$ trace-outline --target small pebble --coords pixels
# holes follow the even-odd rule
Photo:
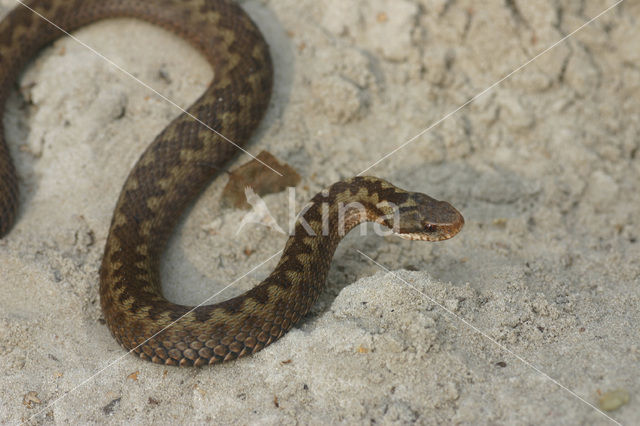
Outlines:
[[[103,413],[107,416],[111,416],[114,412],[117,405],[118,406],[121,400],[121,396],[117,398],[113,399],[106,405],[102,408]]]
[[[626,390],[622,389],[616,389],[605,393],[600,397],[599,402],[599,406],[602,410],[607,411],[613,411],[619,408],[629,402],[629,394]]]

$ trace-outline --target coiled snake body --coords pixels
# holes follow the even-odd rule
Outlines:
[[[301,216],[276,268],[263,282],[244,294],[216,305],[201,306],[195,309],[169,302],[161,295],[158,262],[168,237],[182,211],[233,155],[238,149],[218,134],[243,146],[258,125],[268,105],[272,84],[272,67],[268,47],[257,27],[238,6],[227,0],[30,0],[16,7],[0,24],[0,105],[4,108],[8,90],[23,66],[37,51],[62,34],[38,13],[68,32],[97,20],[115,17],[134,17],[165,27],[191,42],[208,59],[215,71],[215,77],[206,91],[187,111],[218,132],[214,133],[188,115],[182,114],[160,133],[142,155],[126,180],[114,212],[100,272],[100,300],[106,323],[118,342],[144,359],[169,365],[206,365],[234,359],[257,351],[279,338],[307,313],[323,287],[335,248],[346,232],[363,221],[374,221],[384,224],[405,238],[435,241],[453,237],[464,224],[462,216],[446,202],[437,201],[423,194],[404,191],[378,178],[358,177],[338,182],[313,198],[309,209]],[[17,179],[4,138],[0,135],[0,235],[6,234],[14,222],[17,209]]]

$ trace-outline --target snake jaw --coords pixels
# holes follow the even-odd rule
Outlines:
[[[441,241],[449,239],[453,237],[458,233],[462,226],[456,229],[446,230],[441,230],[437,234],[433,235],[418,232],[412,233],[397,233],[393,234],[403,239],[409,240],[422,241],[427,241],[434,242]]]

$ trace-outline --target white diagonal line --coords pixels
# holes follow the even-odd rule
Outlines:
[[[187,315],[191,313],[198,308],[206,304],[212,299],[223,292],[227,289],[232,286],[252,272],[261,267],[275,257],[281,254],[283,250],[280,250],[236,279],[219,291],[209,297],[199,304],[193,307],[187,312],[145,340],[141,343],[119,357],[71,389],[60,396],[30,417],[27,421],[31,421],[35,417],[56,404],[79,388],[83,386],[130,354],[156,336],[174,325]]]
[[[359,250],[356,251],[373,263],[417,292],[426,298],[432,303],[436,305],[463,323],[477,333],[481,335],[493,343],[500,349],[514,357],[555,384],[595,410],[616,424],[621,425],[620,423],[595,406],[578,395],[570,389],[548,375],[522,357],[500,343],[483,331],[462,317],[456,314],[435,300],[398,275]]]
[[[154,93],[162,99],[175,107],[220,137],[257,161],[275,173],[282,177],[282,174],[270,166],[247,151],[239,145],[216,130],[180,106],[175,102],[168,98],[146,83],[119,65],[84,42],[68,32],[26,4],[21,0],[14,0],[18,3],[28,9],[42,19],[96,55],[141,85]]]
[[[583,24],[576,29],[553,44],[509,73],[474,96],[458,107],[427,127],[422,130],[414,136],[369,166],[357,175],[360,176],[387,158],[391,156],[429,131],[440,124],[444,121],[500,84],[504,81],[560,44],[596,20],[601,16],[617,6],[625,0],[618,0],[618,1]]]

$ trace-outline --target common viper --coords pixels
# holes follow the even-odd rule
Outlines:
[[[172,303],[163,297],[160,290],[159,259],[169,235],[185,207],[239,149],[230,142],[243,146],[258,125],[268,105],[272,86],[272,66],[268,46],[254,23],[238,6],[227,0],[29,0],[18,6],[0,22],[0,104],[4,107],[8,91],[25,63],[41,48],[63,34],[49,20],[68,32],[95,21],[115,17],[138,18],[166,28],[186,39],[206,57],[215,71],[215,77],[205,92],[188,110],[170,123],[145,150],[126,180],[115,209],[100,271],[100,297],[103,314],[111,333],[122,346],[153,362],[183,366],[213,364],[254,353],[282,336],[307,313],[323,288],[334,251],[341,238],[352,228],[365,221],[379,221],[404,238],[434,241],[450,238],[460,230],[464,222],[461,214],[448,203],[435,200],[423,194],[404,191],[383,180],[372,177],[357,177],[337,182],[311,199],[311,207],[301,216],[276,268],[264,281],[246,293],[218,304],[193,308]],[[17,209],[17,178],[6,144],[3,138],[0,147],[0,235],[4,235],[13,224]]]

